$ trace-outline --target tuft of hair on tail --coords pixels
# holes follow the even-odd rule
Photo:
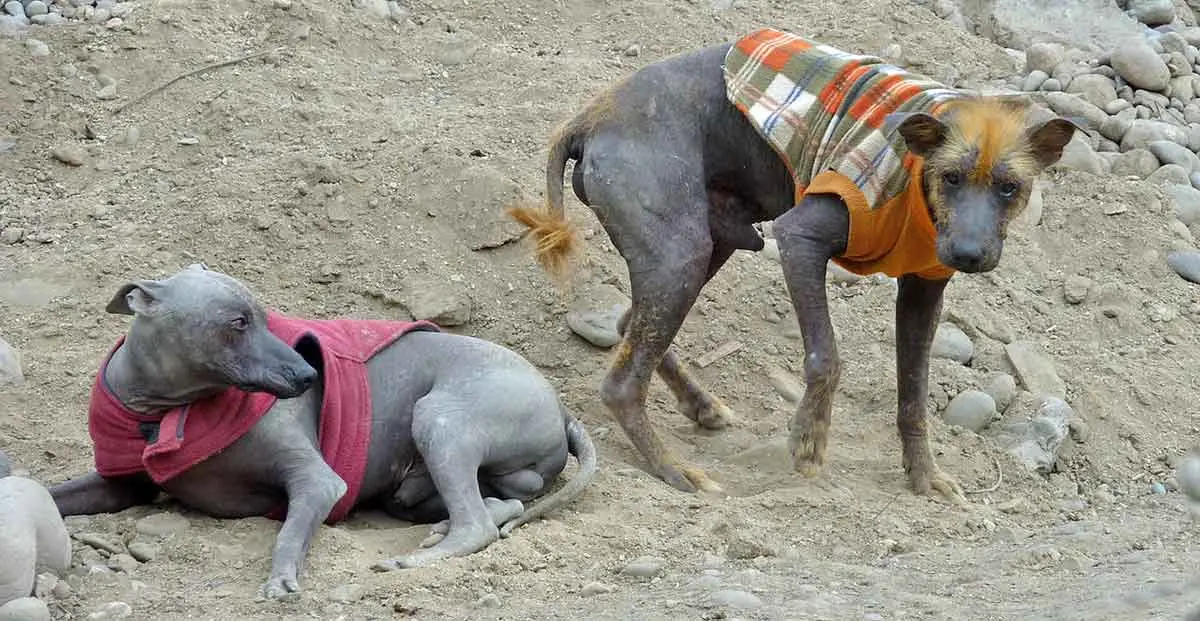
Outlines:
[[[535,245],[535,258],[544,270],[561,285],[566,282],[570,272],[570,260],[578,245],[576,228],[566,217],[564,205],[563,178],[567,161],[578,157],[575,146],[579,138],[580,128],[576,119],[565,123],[553,133],[547,158],[546,177],[546,202],[543,207],[513,206],[505,210],[506,214],[528,229],[525,235],[532,235]]]

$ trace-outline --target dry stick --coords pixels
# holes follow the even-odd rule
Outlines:
[[[997,477],[995,483],[990,487],[974,490],[966,490],[964,494],[976,494],[994,492],[1002,485],[1003,473],[999,459],[995,455],[991,455],[997,472]]]
[[[182,74],[155,88],[150,90],[118,107],[112,112],[112,116],[116,116],[129,107],[163,91],[179,81],[200,75],[210,71],[234,65],[249,60],[284,50],[284,46],[270,50],[266,50],[224,61],[206,65]]]

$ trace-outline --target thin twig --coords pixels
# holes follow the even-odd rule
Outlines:
[[[282,51],[285,47],[278,47],[273,49],[261,51],[228,60],[206,65],[179,75],[159,86],[150,90],[118,107],[112,112],[112,116],[116,116],[129,107],[163,91],[181,80],[197,76],[218,69],[230,66],[270,54]]]
[[[964,494],[976,494],[994,492],[1001,486],[1003,478],[1003,473],[1000,461],[995,455],[991,455],[996,469],[997,475],[995,483],[990,487],[974,490],[966,490]]]

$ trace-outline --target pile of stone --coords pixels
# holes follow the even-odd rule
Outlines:
[[[110,28],[118,28],[135,8],[135,3],[115,0],[8,0],[3,2],[3,17],[8,23],[19,26],[29,25],[50,26],[62,23],[69,19],[83,20],[91,23],[102,24]]]

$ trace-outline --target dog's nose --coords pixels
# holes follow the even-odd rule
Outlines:
[[[984,252],[982,244],[976,241],[957,240],[953,242],[951,249],[951,258],[954,263],[954,267],[963,271],[976,271],[981,267],[984,261]]]

